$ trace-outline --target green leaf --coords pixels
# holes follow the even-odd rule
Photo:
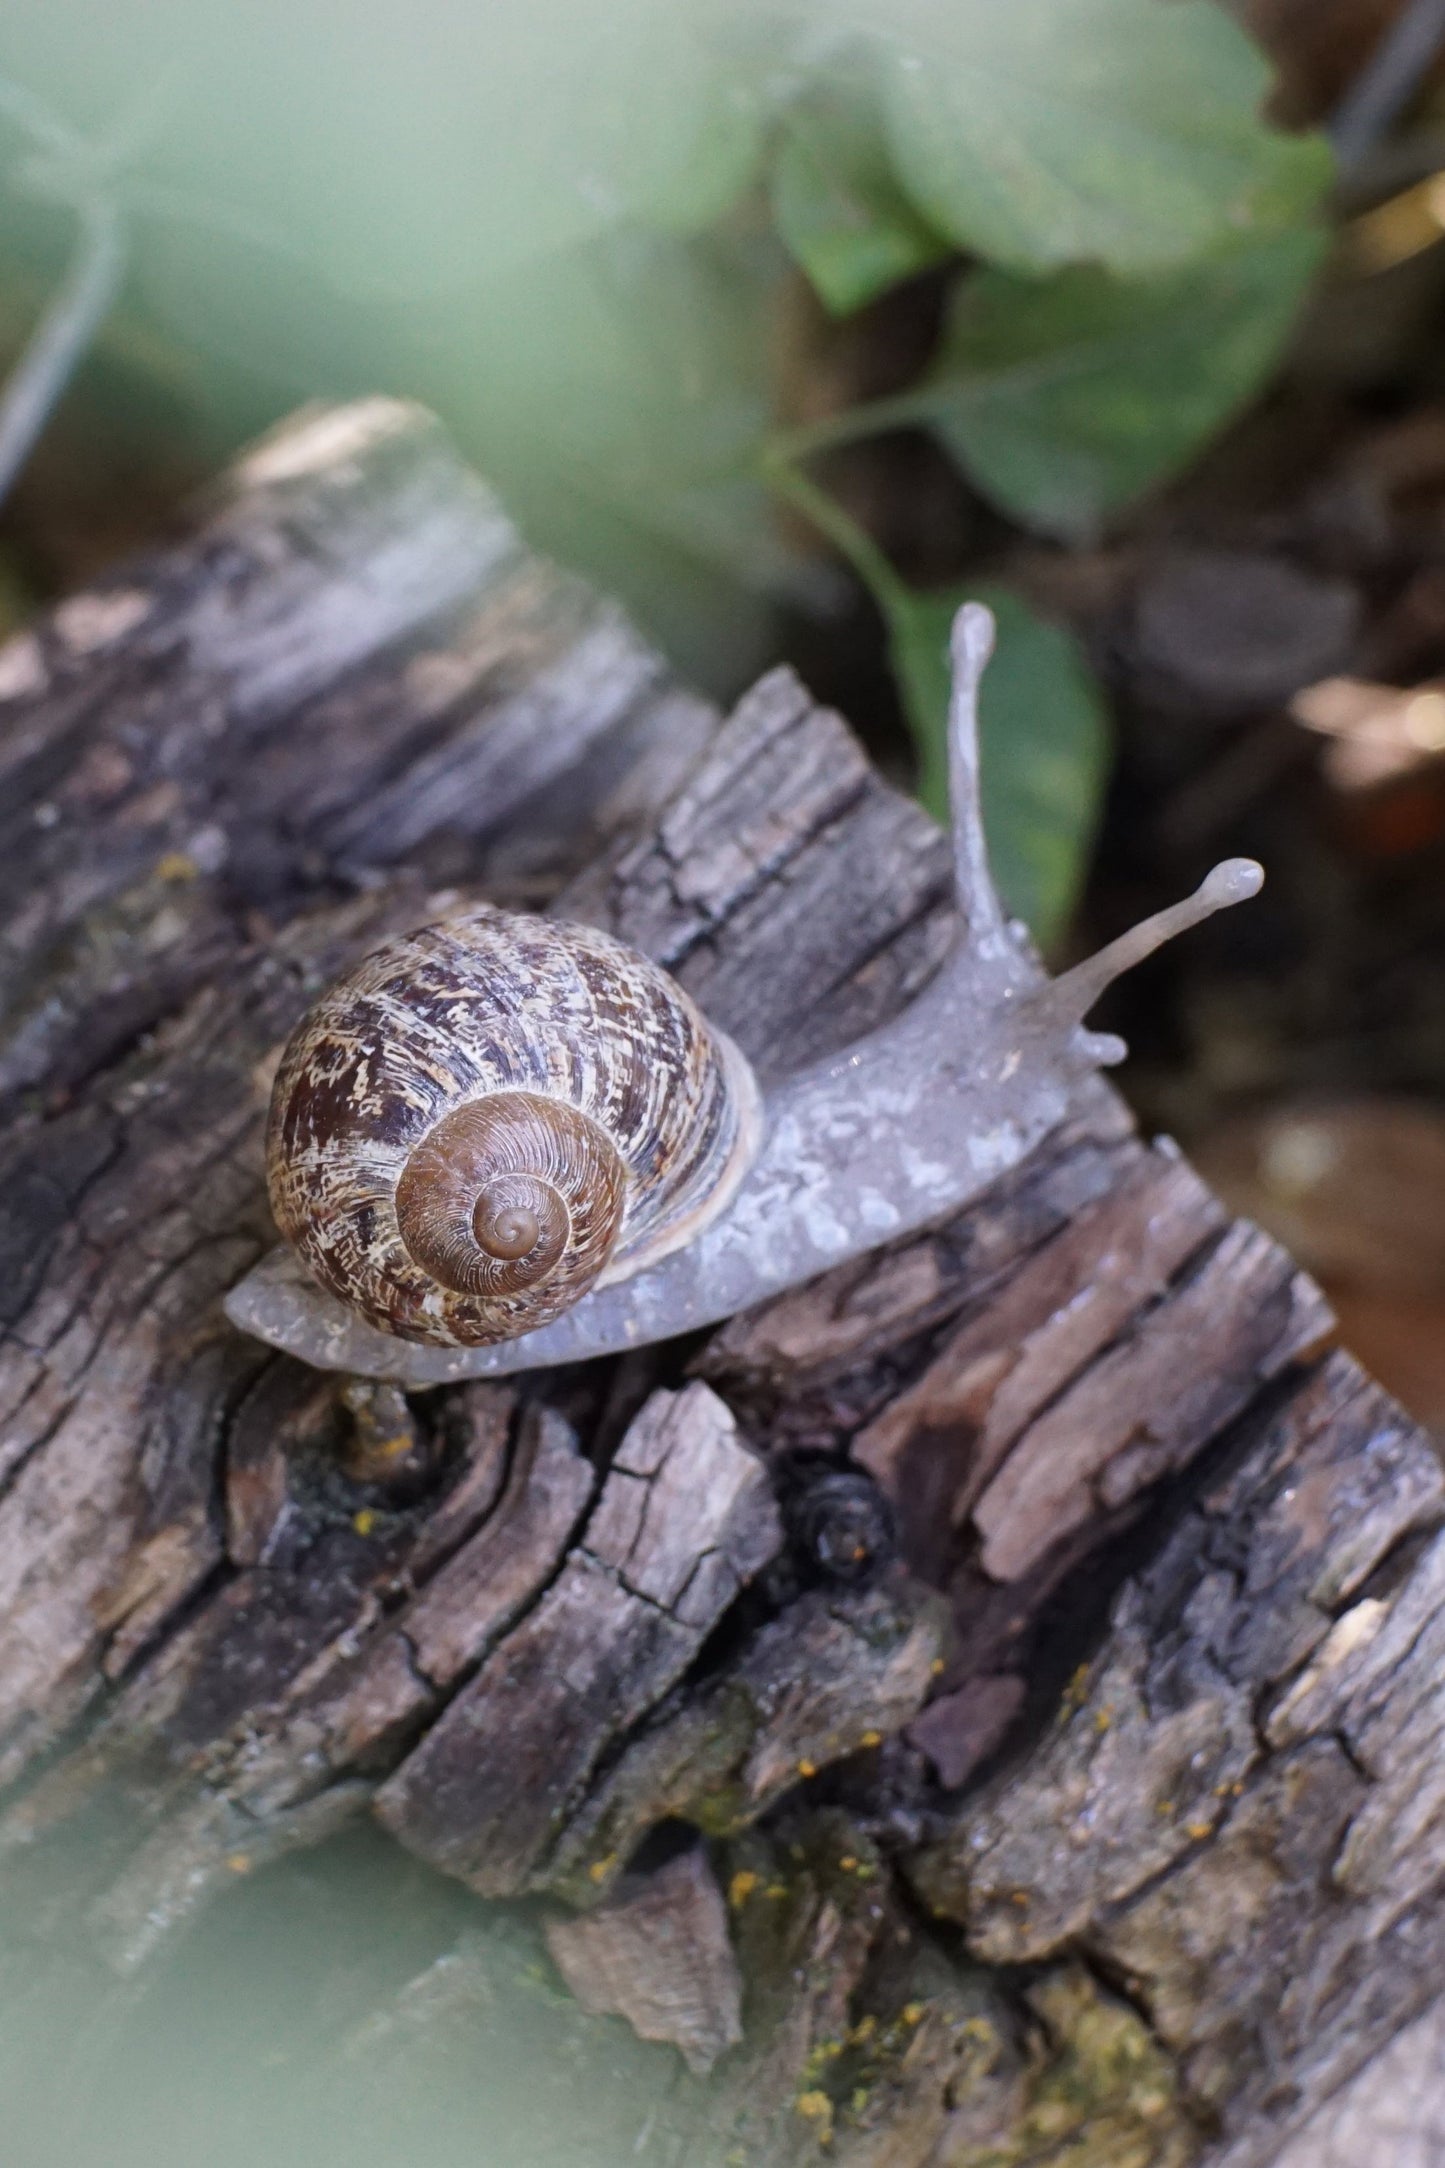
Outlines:
[[[413,345],[392,372],[439,407],[531,541],[626,602],[649,626],[726,689],[748,648],[752,621],[739,592],[787,591],[799,563],[771,512],[753,457],[770,413],[770,333],[789,260],[771,233],[718,233],[693,241],[633,227],[531,266],[452,307],[446,323],[412,312]],[[709,642],[713,663],[679,627],[679,613],[714,624],[730,608],[737,626],[737,651],[728,658],[725,637]]]
[[[773,213],[778,232],[829,310],[843,316],[857,309],[899,281],[929,267],[949,253],[949,243],[931,230],[906,198],[893,173],[875,101],[862,88],[838,87],[830,98],[795,106],[784,122],[772,180]]]
[[[937,818],[947,818],[946,720],[949,684],[948,635],[955,611],[964,599],[985,600],[999,621],[996,652],[984,679],[980,708],[982,789],[990,856],[996,884],[1008,910],[1025,920],[1045,948],[1068,924],[1085,868],[1107,771],[1108,729],[1102,702],[1070,636],[1036,617],[1008,590],[973,587],[965,592],[892,595],[886,601],[892,659],[921,761],[920,795]]]
[[[563,72],[571,81],[578,111],[568,162],[605,201],[615,196],[619,210],[663,232],[685,235],[701,232],[721,219],[750,185],[763,160],[764,126],[776,101],[764,55],[743,42],[724,39],[702,10],[666,0],[611,0],[609,7],[584,9],[577,21],[592,36]]]
[[[1183,467],[1252,394],[1279,355],[1324,249],[1322,236],[1299,230],[1236,250],[1165,278],[1126,282],[1084,267],[1036,282],[985,269],[966,282],[959,292],[933,383],[940,397],[930,410],[934,425],[980,487],[1004,509],[1036,529],[1074,539],[1089,538],[1111,513]]]
[[[899,11],[887,82],[887,116],[894,165],[909,192],[938,230],[1003,266],[1028,273],[1092,259],[1126,275],[1156,271],[1251,230],[1286,223],[1319,195],[1328,178],[1329,158],[1320,140],[1286,136],[1264,127],[1257,113],[1268,86],[1267,67],[1243,33],[1212,0],[957,0],[946,10],[923,0],[893,0]]]
[[[770,391],[768,329],[787,258],[771,237],[713,235],[694,241],[640,228],[620,228],[583,247],[545,260],[473,297],[447,355],[460,394],[473,379],[479,413],[491,409],[502,456],[509,438],[525,437],[559,473],[577,465],[600,480],[613,498],[641,505],[742,472],[766,425]]]

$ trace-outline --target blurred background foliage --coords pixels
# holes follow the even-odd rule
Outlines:
[[[943,599],[963,572],[989,574],[1009,532],[1079,546],[1181,469],[1256,390],[1280,352],[1322,253],[1317,210],[1331,165],[1318,136],[1283,133],[1261,117],[1270,71],[1240,26],[1210,0],[580,0],[531,7],[518,0],[149,0],[11,0],[0,26],[0,335],[14,347],[101,218],[119,292],[26,487],[48,491],[48,513],[10,549],[0,607],[89,569],[86,546],[45,550],[69,503],[96,559],[234,444],[301,399],[389,388],[436,406],[535,541],[622,596],[682,665],[726,697],[776,651],[789,619],[825,630],[847,607],[841,559],[881,611],[925,797],[938,803]],[[1057,938],[1073,905],[1107,770],[1104,715],[1067,635],[1005,595],[1009,639],[988,691],[990,816],[1006,895],[1046,942]],[[962,546],[880,537],[849,453],[903,431],[922,435],[976,511]],[[61,467],[65,451],[134,479],[104,496]]]

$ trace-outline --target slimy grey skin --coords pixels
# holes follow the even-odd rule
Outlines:
[[[1056,980],[1044,973],[1022,928],[1006,920],[989,872],[979,801],[977,698],[995,634],[990,612],[970,603],[953,623],[949,748],[958,935],[936,976],[899,1017],[833,1056],[791,1074],[760,1098],[745,1059],[660,968],[599,932],[480,908],[387,945],[323,998],[289,1042],[273,1097],[267,1160],[273,1206],[286,1241],[238,1284],[225,1305],[235,1325],[314,1365],[418,1387],[576,1361],[673,1337],[718,1321],[961,1209],[1027,1156],[1066,1115],[1080,1075],[1124,1057],[1120,1040],[1088,1031],[1083,1021],[1109,983],[1176,935],[1260,891],[1262,868],[1247,859],[1217,865],[1198,889]]]

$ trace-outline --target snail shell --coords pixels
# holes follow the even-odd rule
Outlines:
[[[273,1093],[266,1148],[273,1215],[314,1279],[379,1329],[412,1341],[463,1347],[511,1338],[550,1321],[594,1285],[626,1277],[681,1246],[727,1206],[756,1154],[761,1132],[760,1096],[746,1059],[661,968],[605,934],[586,927],[478,907],[417,930],[378,949],[317,1002],[286,1045]]]

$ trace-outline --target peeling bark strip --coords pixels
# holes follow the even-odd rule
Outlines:
[[[609,1743],[624,1735],[679,1679],[741,1587],[776,1553],[783,1539],[763,1464],[739,1442],[732,1415],[708,1388],[696,1383],[679,1395],[655,1394],[628,1431],[582,1537],[533,1613],[504,1642],[377,1796],[381,1819],[411,1848],[488,1896],[513,1895],[538,1884],[544,1859]]]
[[[764,2164],[830,2146],[856,2168],[1117,2162],[1174,2168],[1222,2129],[1231,2168],[1246,2168],[1434,1990],[1440,1927],[1441,1474],[1424,1440],[1327,1340],[1323,1300],[1272,1243],[1228,1219],[1174,1151],[1138,1141],[1116,1096],[1094,1079],[1048,1144],[965,1215],[734,1320],[692,1357],[663,1348],[579,1372],[414,1397],[308,1372],[227,1330],[217,1298],[270,1240],[261,1195],[261,1121],[276,1050],[317,988],[451,885],[592,920],[665,962],[764,1071],[783,1072],[889,1017],[931,974],[950,936],[947,845],[786,671],[770,674],[723,720],[677,684],[617,613],[530,556],[424,415],[382,400],[303,419],[243,461],[194,541],[69,603],[0,653],[0,1312],[0,1778],[0,1850],[38,1844],[106,1784],[125,1801],[74,1900],[122,1965],[144,1960],[230,1873],[374,1809],[408,1846],[487,1893],[547,1892],[557,1958],[589,1998],[719,2064],[706,2113]],[[719,1883],[685,1838],[649,1873],[664,1822],[704,1832]],[[1099,1643],[1054,1714],[1044,1682]],[[1126,1527],[1131,1573],[1103,1616]],[[920,1925],[920,1898],[954,1923],[946,1940]]]
[[[692,1848],[591,1915],[548,1923],[547,1944],[571,1991],[588,2010],[625,2016],[642,2038],[674,2042],[695,2074],[706,2075],[723,2053],[741,2043],[741,1978],[730,1938],[725,1906],[702,1850]]]

